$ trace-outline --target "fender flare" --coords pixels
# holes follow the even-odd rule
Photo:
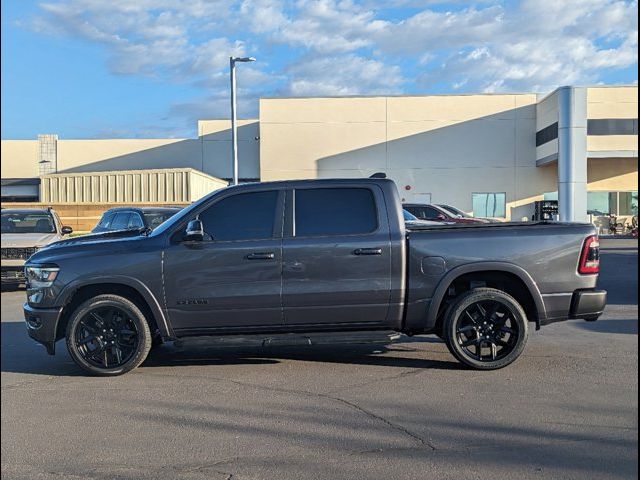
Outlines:
[[[135,290],[145,301],[149,307],[156,321],[159,331],[163,338],[175,338],[172,327],[165,314],[160,303],[152,292],[144,283],[137,279],[126,276],[115,275],[111,276],[101,276],[81,277],[76,279],[65,286],[58,296],[58,304],[67,305],[71,300],[73,296],[79,288],[103,284],[116,284],[126,286]]]
[[[506,262],[476,262],[456,267],[449,271],[441,280],[437,286],[428,308],[426,325],[429,329],[435,326],[439,309],[449,287],[454,280],[463,275],[470,273],[486,271],[497,271],[514,274],[524,283],[532,297],[538,314],[535,325],[539,325],[541,319],[546,318],[546,311],[542,296],[536,283],[527,271],[517,265]]]

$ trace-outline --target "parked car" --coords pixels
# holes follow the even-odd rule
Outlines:
[[[439,221],[420,220],[414,215],[407,211],[408,210],[403,209],[403,217],[407,228],[417,227],[422,226],[428,226],[448,224],[453,224],[453,222]]]
[[[110,209],[104,212],[100,220],[91,233],[97,233],[121,230],[125,230],[154,229],[182,209],[179,207],[119,207]]]
[[[398,192],[392,180],[378,178],[290,181],[238,185],[219,190],[192,204],[152,231],[118,231],[63,240],[35,253],[26,264],[28,288],[24,314],[29,335],[55,354],[55,342],[64,338],[72,359],[89,373],[113,377],[141,365],[154,343],[196,336],[294,334],[310,336],[314,332],[342,332],[346,339],[356,331],[396,331],[410,335],[431,333],[441,336],[456,359],[475,369],[490,370],[507,366],[522,354],[531,328],[570,318],[597,320],[606,305],[606,291],[596,289],[599,267],[599,243],[593,224],[542,222],[406,226]]]
[[[409,204],[402,204],[405,209],[414,215],[419,219],[423,220],[438,221],[444,221],[456,223],[491,223],[487,219],[471,217],[463,212],[459,213],[455,213],[452,211],[439,205],[429,204],[419,204],[407,203]]]
[[[1,285],[18,285],[25,282],[24,271],[24,263],[35,252],[53,242],[61,239],[72,232],[72,227],[63,226],[56,212],[51,209],[1,209]]]
[[[450,212],[454,215],[456,215],[460,218],[467,219],[480,220],[480,223],[490,223],[491,221],[490,219],[479,217],[475,217],[465,212],[454,206],[446,204],[436,204],[436,206],[441,208]]]

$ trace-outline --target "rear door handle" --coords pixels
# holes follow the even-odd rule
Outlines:
[[[354,250],[353,254],[356,255],[382,255],[382,248],[359,248],[355,250]]]
[[[275,254],[272,252],[254,252],[256,253],[247,254],[246,259],[251,260],[271,260],[275,258]]]

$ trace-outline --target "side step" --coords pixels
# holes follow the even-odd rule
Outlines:
[[[395,343],[402,335],[394,331],[365,331],[361,332],[324,332],[300,334],[296,333],[268,335],[232,335],[187,337],[174,341],[175,347],[190,346],[249,347],[296,346],[366,344],[379,344],[383,345]]]

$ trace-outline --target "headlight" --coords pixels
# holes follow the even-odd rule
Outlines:
[[[57,277],[60,268],[56,266],[25,266],[25,275],[28,286],[35,289],[47,288],[51,286]]]

